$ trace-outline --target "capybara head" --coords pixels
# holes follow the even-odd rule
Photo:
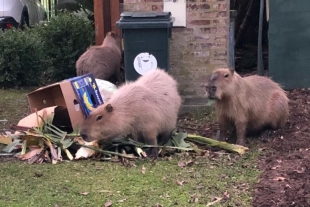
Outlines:
[[[211,99],[218,99],[218,100],[222,99],[225,94],[231,94],[231,90],[233,90],[235,82],[234,80],[235,78],[234,76],[236,75],[233,70],[228,69],[224,68],[220,68],[212,72],[212,73],[208,78],[206,86],[205,85],[206,93],[207,97]]]
[[[113,119],[114,110],[112,105],[110,104],[103,104],[92,111],[89,115],[84,121],[82,125],[80,130],[80,134],[85,141],[104,140],[108,141],[116,136],[117,136],[117,120]]]
[[[111,31],[107,33],[105,37],[101,46],[102,47],[108,47],[116,49],[118,52],[120,56],[121,54],[121,37],[114,32],[115,31]]]

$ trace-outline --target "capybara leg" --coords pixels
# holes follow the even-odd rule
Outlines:
[[[228,120],[220,119],[219,120],[219,126],[220,130],[218,131],[220,131],[218,136],[217,139],[219,141],[225,141],[228,129],[229,129],[229,124]]]
[[[158,145],[165,145],[169,140],[170,138],[171,140],[172,132],[166,131],[167,132],[163,132],[159,134],[157,139]]]
[[[151,131],[146,134],[144,132],[143,136],[146,144],[149,145],[157,145],[157,134],[154,132]],[[149,152],[148,157],[155,158],[158,156],[158,150],[155,146],[155,148],[151,147]]]
[[[237,136],[237,140],[236,144],[240,145],[245,146],[245,142],[246,126],[246,122],[239,122],[237,123],[236,124],[236,130]]]

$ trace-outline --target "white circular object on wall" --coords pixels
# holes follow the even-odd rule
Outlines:
[[[147,53],[139,53],[135,58],[133,64],[136,71],[141,75],[143,75],[150,71],[155,71],[157,68],[157,61],[155,57],[151,54]]]

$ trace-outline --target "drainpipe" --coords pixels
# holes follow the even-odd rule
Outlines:
[[[234,47],[235,45],[235,40],[234,36],[235,32],[235,19],[237,15],[237,11],[235,10],[230,10],[230,15],[229,32],[229,68],[235,71],[235,51]]]
[[[259,26],[258,39],[258,43],[257,64],[257,74],[261,76],[263,75],[264,71],[263,59],[262,48],[262,34],[263,20],[264,2],[266,0],[260,0],[260,4],[259,21]]]

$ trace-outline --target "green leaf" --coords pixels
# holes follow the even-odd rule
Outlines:
[[[13,151],[18,144],[20,144],[20,141],[22,140],[18,139],[16,140],[15,140],[4,148],[3,147],[2,151],[9,153]]]
[[[184,139],[188,138],[187,137],[187,133],[175,133],[174,135],[173,133],[172,140],[173,144],[177,147],[180,147],[187,148],[192,146],[190,144],[185,142]]]

